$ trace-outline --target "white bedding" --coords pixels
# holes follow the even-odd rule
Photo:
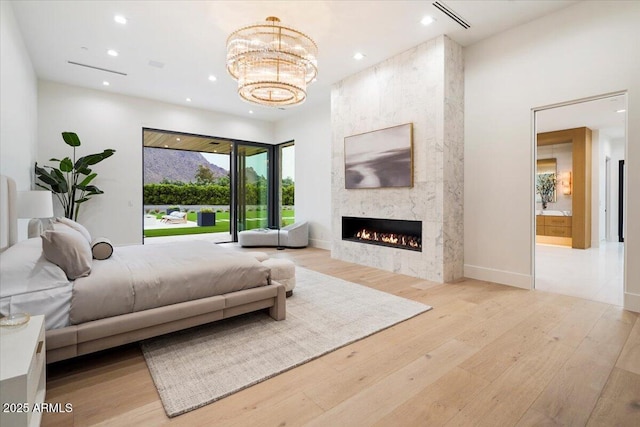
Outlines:
[[[90,321],[223,294],[268,285],[270,278],[270,269],[251,256],[222,248],[211,242],[194,240],[150,245],[136,245],[116,247],[112,256],[105,260],[94,260],[91,273],[86,277],[80,277],[75,280],[70,315],[71,324],[78,324]]]
[[[214,244],[202,241],[182,242],[161,245],[131,246],[116,248],[112,257],[106,260],[93,260],[92,272],[88,276],[69,281],[62,269],[45,258],[42,249],[42,239],[38,237],[19,242],[0,254],[0,314],[5,316],[11,313],[25,312],[34,315],[45,314],[45,329],[50,330],[88,321],[211,296],[269,284],[270,270],[253,257],[221,248]]]
[[[45,314],[45,326],[46,330],[64,327],[70,325],[69,316],[73,283],[67,279],[65,274],[59,267],[45,259],[43,255],[41,238],[38,237],[17,243],[0,254],[0,314],[5,316],[11,313],[26,312],[32,315]]]

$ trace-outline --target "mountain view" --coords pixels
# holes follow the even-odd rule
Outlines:
[[[211,170],[215,177],[228,176],[228,170],[208,162],[206,158],[199,152],[184,151],[159,148],[144,147],[144,184],[159,183],[165,179],[172,181],[190,182],[195,181],[195,175],[200,165],[203,165]]]

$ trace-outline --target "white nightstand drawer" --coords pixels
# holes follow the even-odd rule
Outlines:
[[[46,349],[44,325],[44,316],[32,316],[27,324],[14,327],[0,327],[0,426],[40,426],[41,411],[33,411],[34,405],[44,403],[46,388],[46,372],[45,365]]]
[[[27,397],[30,402],[35,401],[36,394],[39,388],[43,371],[45,368],[44,360],[46,351],[45,344],[45,332],[43,327],[39,336],[38,341],[34,348],[28,375],[27,376]]]

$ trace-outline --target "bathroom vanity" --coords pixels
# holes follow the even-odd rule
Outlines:
[[[536,215],[536,235],[563,237],[572,237],[572,217],[567,216]]]

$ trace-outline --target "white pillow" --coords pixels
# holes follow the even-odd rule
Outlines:
[[[80,277],[84,277],[89,275],[91,271],[92,261],[92,255],[91,248],[89,244],[81,233],[73,229],[69,228],[68,230],[47,230],[42,235],[42,247],[45,257],[50,261],[59,266],[70,280],[74,280]]]
[[[86,239],[88,243],[91,243],[92,238],[88,230],[83,226],[75,221],[72,220],[65,217],[59,217],[55,219],[58,222],[64,224],[77,231]]]
[[[170,214],[170,216],[181,219],[185,217],[186,216],[186,212],[174,211]]]
[[[61,268],[50,262],[43,256],[42,241],[40,237],[30,239],[18,242],[0,254],[0,275],[1,279],[0,298],[54,288],[60,286],[66,285],[70,282]]]

